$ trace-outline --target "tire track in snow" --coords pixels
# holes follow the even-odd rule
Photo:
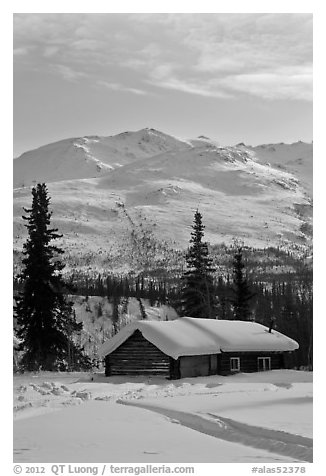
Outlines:
[[[227,418],[211,414],[188,413],[146,404],[141,402],[137,402],[118,399],[115,403],[143,408],[163,415],[171,420],[171,423],[177,423],[194,430],[219,439],[241,444],[259,449],[263,449],[274,453],[294,458],[300,461],[313,462],[313,444],[312,439],[288,433],[250,425]]]

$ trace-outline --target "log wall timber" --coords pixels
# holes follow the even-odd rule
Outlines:
[[[187,377],[206,376],[210,374],[210,355],[195,355],[193,356],[184,356],[180,357],[180,374],[182,378]]]
[[[208,354],[204,355],[181,356],[178,360],[180,361],[180,377],[178,378],[214,375],[217,374],[218,366],[218,358],[217,354]]]
[[[170,358],[142,336],[141,332],[137,330],[119,347],[106,357],[105,361],[106,367],[106,375],[135,375],[139,374],[160,375],[170,376]]]
[[[218,374],[226,375],[231,373],[230,366],[230,357],[240,357],[240,371],[245,373],[256,372],[258,371],[258,357],[271,357],[271,370],[279,369],[284,367],[284,358],[283,353],[279,352],[230,352],[219,354],[218,359]]]

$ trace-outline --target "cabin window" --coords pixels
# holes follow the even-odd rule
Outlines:
[[[258,357],[258,371],[267,371],[271,370],[271,358],[269,357]]]
[[[230,370],[233,372],[239,372],[240,370],[240,358],[238,357],[231,357],[230,360]]]

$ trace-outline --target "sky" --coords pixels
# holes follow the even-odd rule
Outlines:
[[[14,34],[13,119],[14,156],[48,143],[67,138],[89,135],[113,135],[121,132],[151,127],[183,139],[205,135],[224,145],[233,145],[240,142],[252,145],[266,143],[312,141],[312,14],[306,13],[14,13]]]

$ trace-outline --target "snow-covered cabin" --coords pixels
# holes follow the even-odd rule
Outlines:
[[[126,326],[112,338],[105,342],[99,350],[99,354],[105,359],[105,372],[106,376],[115,375],[133,375],[138,374],[163,375],[173,379],[218,374],[224,375],[235,372],[251,372],[291,367],[288,355],[299,347],[297,342],[275,330],[271,330],[265,326],[254,322],[230,320],[221,320],[184,317],[171,321],[135,321]]]

